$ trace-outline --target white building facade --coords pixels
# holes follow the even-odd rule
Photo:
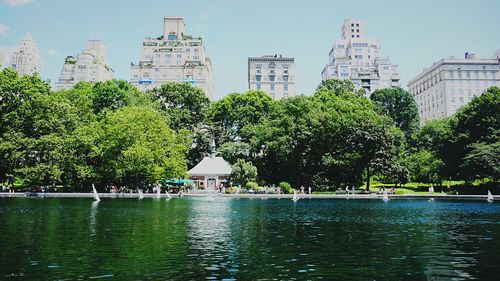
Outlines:
[[[456,58],[443,59],[437,62],[409,81],[408,86],[409,91],[413,96],[418,106],[420,119],[422,125],[427,121],[452,115],[462,106],[470,102],[474,96],[480,95],[488,88],[492,86],[500,86],[500,59],[495,58],[489,59],[478,59],[472,54],[466,53],[464,59]]]
[[[30,33],[27,33],[25,37],[21,41],[16,50],[11,54],[10,59],[10,67],[17,71],[19,75],[32,75],[36,73],[40,74],[42,67],[42,63],[40,55],[35,43]]]
[[[195,38],[185,34],[185,26],[183,18],[179,17],[165,17],[164,22],[163,35],[157,38],[147,38],[142,42],[141,58],[138,64],[131,63],[131,83],[142,91],[150,90],[168,82],[186,82],[195,87],[202,89],[207,97],[212,101],[214,89],[212,68],[212,64],[210,58],[206,54],[205,48],[203,44],[202,38]]]
[[[248,57],[248,88],[251,90],[261,90],[269,94],[273,99],[280,99],[295,96],[296,94],[295,79],[295,60],[291,57],[284,57],[280,55],[268,55],[270,56],[254,57]]]
[[[353,20],[349,19],[344,21],[342,28],[342,39],[336,40],[329,54],[329,62],[324,68],[321,74],[323,80],[331,79],[350,80],[356,85],[357,89],[364,88],[367,97],[377,89],[400,86],[400,77],[397,65],[391,63],[388,58],[381,57],[379,43],[375,40],[365,38],[364,20]]]
[[[75,57],[69,56],[66,58],[64,63],[58,80],[54,85],[54,90],[70,89],[77,83],[83,81],[95,83],[96,82],[111,80],[114,78],[114,70],[108,66],[106,56],[106,48],[102,41],[98,40],[88,40],[85,49]]]

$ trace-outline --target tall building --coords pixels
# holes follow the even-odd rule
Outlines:
[[[336,40],[329,54],[329,61],[321,73],[323,80],[331,79],[350,80],[355,84],[358,89],[363,88],[368,96],[375,90],[389,87],[396,87],[400,85],[399,81],[400,77],[398,70],[398,66],[393,64],[386,58],[380,56],[380,46],[378,41],[365,38],[365,32],[364,21],[348,19],[344,21],[342,28],[342,39]]]
[[[6,55],[2,53],[0,53],[0,71],[4,69],[6,66]]]
[[[500,86],[500,58],[482,59],[476,58],[474,54],[466,53],[464,58],[454,58],[442,59],[426,69],[408,82],[408,89],[413,96],[418,106],[420,119],[422,125],[428,120],[449,116],[453,114],[462,106],[471,101],[473,97],[482,94],[488,87],[495,86]]]
[[[15,51],[11,54],[10,61],[10,65],[13,69],[17,71],[19,75],[32,75],[36,73],[41,73],[42,64],[40,55],[35,43],[31,35],[31,33],[27,33],[20,43]]]
[[[98,40],[88,40],[85,49],[75,57],[71,56],[66,57],[58,81],[54,84],[54,89],[59,90],[72,88],[77,83],[83,81],[95,83],[101,81],[112,80],[114,77],[114,70],[108,66],[106,56],[106,48],[102,41]]]
[[[276,99],[291,97],[296,95],[295,82],[295,67],[294,58],[288,57],[284,57],[281,55],[266,55],[268,56],[256,57],[248,57],[248,87],[252,90],[262,90],[269,94]]]
[[[164,17],[163,35],[156,38],[147,38],[142,42],[141,58],[138,64],[131,63],[131,83],[138,88],[143,91],[149,90],[168,82],[187,82],[203,90],[207,97],[212,101],[214,89],[212,74],[212,67],[211,60],[206,54],[202,39],[185,34],[185,26],[183,18],[179,17]]]

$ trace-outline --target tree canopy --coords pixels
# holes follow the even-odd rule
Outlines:
[[[417,130],[419,125],[419,118],[417,105],[414,99],[409,92],[408,92],[398,87],[396,88],[387,88],[374,91],[370,97],[371,99],[376,105],[379,112],[388,116],[393,120],[395,126],[399,128],[409,136]]]

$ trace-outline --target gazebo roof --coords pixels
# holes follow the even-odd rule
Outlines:
[[[203,160],[190,170],[188,171],[188,175],[193,176],[228,176],[231,174],[232,170],[231,166],[221,157],[215,157],[204,157]]]

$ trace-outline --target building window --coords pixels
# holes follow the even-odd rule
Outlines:
[[[261,75],[256,75],[256,81],[259,81],[260,83],[261,79]]]
[[[274,82],[275,80],[275,76],[274,75],[270,75],[269,80],[270,78],[270,81]]]
[[[460,103],[463,103],[464,102],[464,98],[462,97],[460,97]]]
[[[262,84],[258,83],[256,85],[257,90],[260,90],[261,89],[261,85]]]
[[[189,47],[188,49],[187,47],[186,52],[190,52],[191,51]]]
[[[283,78],[284,81],[288,81],[289,77],[288,75],[284,75]]]
[[[451,103],[455,103],[455,97],[451,97]]]
[[[275,91],[275,84],[270,84],[270,89],[271,91]]]
[[[260,74],[261,72],[261,68],[262,67],[258,66],[256,68],[256,73]]]
[[[195,52],[199,52],[199,49],[195,48],[194,51]]]
[[[286,65],[283,69],[283,73],[286,74],[288,74],[288,68]]]
[[[272,66],[270,68],[270,74],[274,74],[275,72],[275,68],[276,67]]]
[[[284,85],[284,91],[287,92],[288,90],[288,85],[286,82]]]

